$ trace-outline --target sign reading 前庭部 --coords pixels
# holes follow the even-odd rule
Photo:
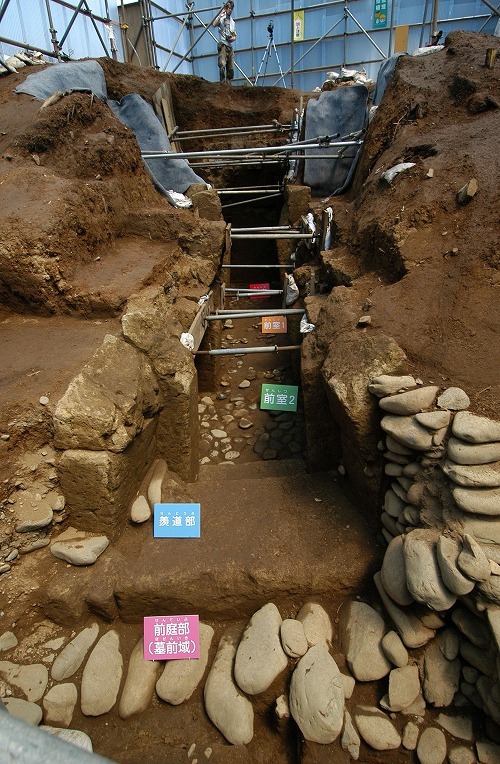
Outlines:
[[[179,503],[159,503],[154,505],[154,538],[200,538],[200,504],[192,503],[181,504]]]
[[[174,615],[170,616],[159,616],[143,617],[143,656],[145,660],[168,660],[191,659],[200,657],[199,633],[199,615]]]
[[[297,407],[298,387],[289,385],[262,384],[260,407],[261,409],[283,411],[296,411]]]

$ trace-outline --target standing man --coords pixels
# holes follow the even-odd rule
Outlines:
[[[220,82],[225,83],[232,80],[234,76],[234,53],[232,44],[236,38],[235,24],[234,20],[231,16],[234,6],[233,0],[228,0],[221,11],[216,17],[212,23],[213,27],[218,27],[219,31],[218,54],[218,63],[220,75]]]

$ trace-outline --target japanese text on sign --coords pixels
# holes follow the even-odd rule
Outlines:
[[[287,333],[287,318],[284,316],[263,316],[262,319],[262,326],[261,330],[263,334],[274,333]]]
[[[144,647],[143,654],[145,660],[171,660],[199,658],[200,654],[199,639],[199,615],[177,615],[175,616],[166,616],[144,617],[144,636],[143,643]]]
[[[260,408],[268,410],[293,411],[297,411],[297,406],[298,386],[287,386],[267,384],[262,384]]]
[[[257,291],[265,291],[270,289],[270,283],[256,283],[254,284],[249,284],[249,289]],[[268,299],[267,295],[263,296],[251,296],[250,299],[253,300],[259,299],[260,300],[264,299]]]
[[[154,537],[167,538],[200,538],[200,504],[186,504],[162,503],[154,505]]]
[[[375,0],[374,5],[374,11],[373,24],[375,28],[386,27],[387,25],[387,0]]]

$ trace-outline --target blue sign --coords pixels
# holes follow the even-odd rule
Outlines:
[[[373,24],[374,28],[382,28],[387,26],[387,0],[374,0],[374,7]]]
[[[200,538],[200,504],[190,503],[183,504],[171,503],[159,503],[154,505],[154,538]]]

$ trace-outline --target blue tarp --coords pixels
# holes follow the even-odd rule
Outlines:
[[[364,129],[367,121],[368,90],[364,84],[340,87],[334,90],[322,92],[318,99],[310,99],[307,105],[305,129],[305,140],[321,136],[347,135]],[[310,186],[313,196],[328,196],[340,194],[347,190],[352,178],[362,144],[347,147],[340,158],[305,159],[304,183]],[[305,153],[307,157],[312,157],[335,153],[339,150],[333,147],[329,149],[307,149]]]
[[[53,65],[41,71],[29,75],[26,80],[15,88],[15,93],[26,93],[43,101],[58,91],[87,91],[106,102],[117,118],[134,132],[141,151],[172,151],[167,134],[152,108],[143,98],[136,94],[127,95],[119,101],[108,100],[104,70],[96,60]],[[193,184],[205,184],[204,180],[194,172],[184,159],[164,159],[145,160],[146,166],[152,177],[155,187],[176,206],[168,191],[183,193]]]

